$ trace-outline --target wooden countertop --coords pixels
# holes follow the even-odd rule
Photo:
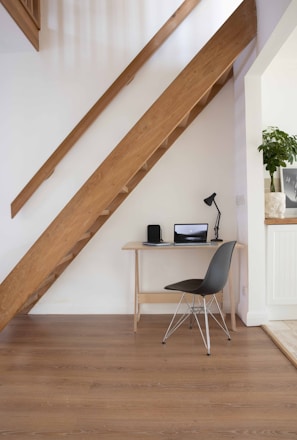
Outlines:
[[[266,218],[265,220],[265,224],[268,225],[278,225],[293,224],[297,224],[297,218],[295,217],[288,217],[284,218]]]

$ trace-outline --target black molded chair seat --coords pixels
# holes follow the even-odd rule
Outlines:
[[[216,296],[217,293],[222,291],[227,281],[231,263],[232,256],[236,241],[231,241],[222,244],[216,251],[210,262],[209,266],[204,279],[188,279],[172,284],[166,286],[165,289],[169,290],[180,291],[182,295],[171,321],[165,334],[162,342],[165,343],[168,338],[181,326],[186,319],[190,317],[190,327],[192,327],[193,316],[199,328],[205,346],[207,350],[207,354],[210,355],[210,339],[208,319],[209,314],[224,332],[230,341],[230,334],[225,321],[223,313]],[[205,332],[203,332],[199,319],[199,314],[203,314],[205,323]],[[177,316],[182,304],[186,304],[186,311],[178,319]],[[214,305],[219,313],[220,321],[215,315],[213,309]],[[191,301],[188,300],[189,294],[191,295]],[[209,296],[208,300],[205,298]]]

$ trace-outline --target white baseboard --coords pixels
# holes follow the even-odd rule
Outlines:
[[[269,321],[267,310],[262,311],[247,312],[246,314],[241,315],[239,311],[238,315],[243,322],[244,322],[246,326],[260,326],[265,324]]]

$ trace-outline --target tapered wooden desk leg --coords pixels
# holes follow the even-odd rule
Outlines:
[[[139,251],[135,250],[135,289],[134,308],[134,332],[137,332],[137,324],[140,318],[140,314],[139,295],[139,257],[138,252]]]
[[[229,289],[230,305],[231,323],[231,328],[234,332],[235,331],[237,330],[236,323],[236,317],[235,304],[233,287],[232,280],[232,276],[229,275],[228,279]]]

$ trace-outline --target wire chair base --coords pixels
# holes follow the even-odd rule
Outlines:
[[[200,332],[204,345],[207,350],[207,355],[210,355],[210,335],[209,328],[208,317],[210,315],[227,336],[229,341],[231,340],[231,336],[225,321],[224,316],[215,294],[209,295],[210,299],[206,300],[206,297],[202,297],[198,295],[192,295],[192,302],[190,303],[187,299],[188,292],[183,293],[172,318],[161,343],[165,344],[168,338],[189,318],[190,320],[190,329],[193,325],[193,320],[195,320]],[[222,322],[218,320],[211,309],[214,304],[217,308]],[[187,309],[178,319],[177,317],[180,307],[186,303]],[[199,320],[199,315],[204,315],[204,323],[205,329],[204,332]]]

